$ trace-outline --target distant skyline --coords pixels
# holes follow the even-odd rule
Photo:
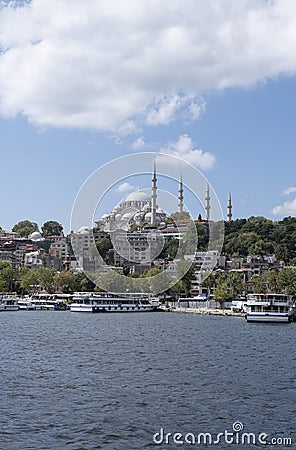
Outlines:
[[[69,232],[71,211],[76,195],[86,178],[100,166],[115,158],[137,152],[167,153],[178,156],[198,167],[213,187],[218,196],[226,219],[228,191],[232,193],[233,219],[260,215],[276,220],[296,213],[295,145],[296,89],[296,9],[294,0],[241,0],[210,1],[186,0],[186,10],[180,0],[164,0],[160,3],[150,0],[145,2],[112,0],[108,2],[68,0],[0,1],[0,111],[1,155],[0,199],[1,203],[0,226],[8,231],[20,220],[30,219],[41,225],[48,220],[56,220],[63,224],[65,232]],[[137,179],[119,181],[104,212],[108,212],[131,191],[138,188]],[[149,190],[151,183],[148,176],[139,187]]]

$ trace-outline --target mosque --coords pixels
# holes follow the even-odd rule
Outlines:
[[[119,229],[128,231],[133,224],[142,228],[146,226],[157,228],[163,228],[166,224],[167,215],[157,204],[157,181],[156,166],[154,161],[152,180],[151,195],[144,191],[140,190],[133,192],[126,197],[124,201],[117,205],[110,214],[103,214],[97,224],[102,231],[111,232]],[[181,177],[179,182],[178,199],[178,212],[183,214],[184,210],[183,182]],[[210,195],[209,186],[207,183],[205,199],[205,221],[210,221]],[[227,211],[228,222],[232,220],[232,209],[231,196],[229,192]]]

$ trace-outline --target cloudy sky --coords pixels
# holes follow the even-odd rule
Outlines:
[[[29,219],[41,224],[48,219],[59,220],[68,231],[73,201],[84,180],[96,169],[114,158],[137,152],[167,153],[178,156],[199,168],[212,184],[225,210],[228,192],[232,192],[234,218],[262,215],[277,220],[296,213],[295,145],[296,139],[296,6],[294,0],[146,0],[142,2],[135,0],[58,0],[0,1],[0,64],[1,204],[0,225],[9,230],[18,220]],[[133,180],[125,180],[115,188],[113,199],[115,203],[134,188]]]

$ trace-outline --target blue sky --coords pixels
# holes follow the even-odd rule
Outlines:
[[[59,220],[68,232],[72,205],[81,185],[94,170],[115,158],[137,152],[169,153],[183,158],[196,166],[207,177],[217,194],[226,215],[227,191],[232,193],[234,218],[262,215],[277,220],[296,213],[295,149],[296,85],[296,14],[294,1],[225,0],[223,10],[219,1],[189,1],[185,12],[181,0],[165,1],[158,8],[152,0],[140,4],[133,0],[127,0],[124,8],[121,0],[111,0],[105,5],[92,0],[88,2],[59,0],[34,1],[19,9],[4,1],[0,10],[0,70],[1,202],[0,225],[7,230],[20,220],[29,219],[41,225],[48,219]],[[127,180],[131,186],[124,185],[98,213],[107,212],[135,187],[135,180]],[[148,177],[139,182],[141,188],[148,188],[150,184]]]

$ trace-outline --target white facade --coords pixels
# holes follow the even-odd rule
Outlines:
[[[113,235],[112,240],[114,247],[114,264],[120,264],[126,261],[140,263],[153,261],[161,251],[163,247],[163,237],[156,231],[152,231],[149,232],[145,231],[129,233],[127,232],[118,232]]]
[[[88,228],[86,227],[81,227],[76,233],[72,233],[70,237],[71,237],[71,242],[75,255],[79,255],[80,256],[85,257],[89,256],[89,252],[92,241],[93,243],[92,233],[90,233]]]
[[[34,252],[29,252],[25,254],[25,266],[27,266],[31,268],[34,267],[36,268],[44,266],[43,265],[43,261],[40,256],[40,252],[38,251],[32,251]]]

